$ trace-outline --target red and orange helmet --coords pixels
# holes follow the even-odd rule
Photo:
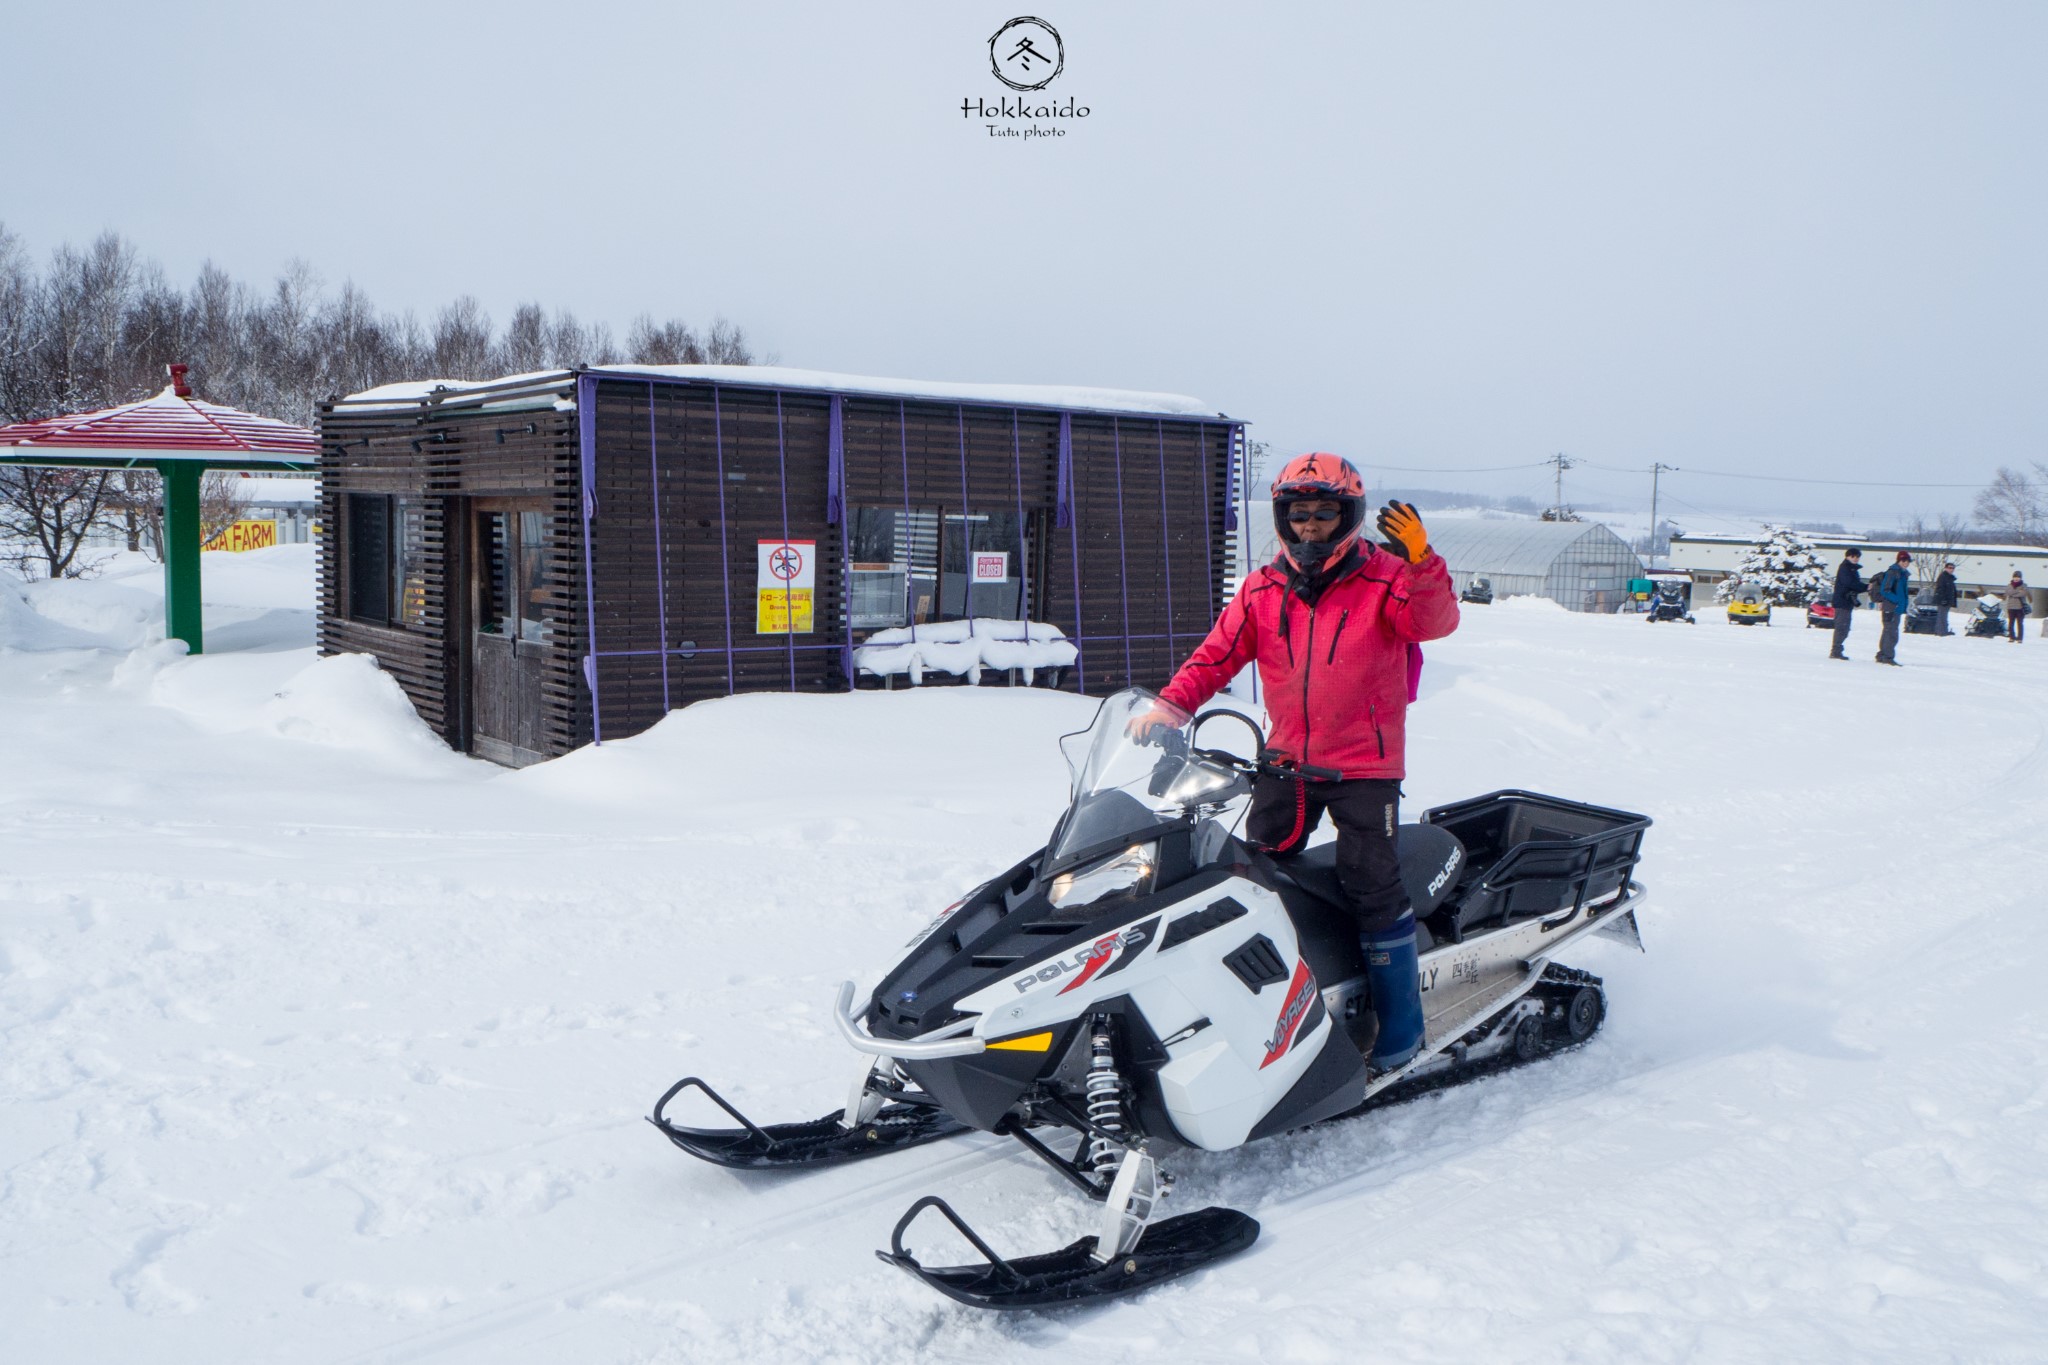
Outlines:
[[[1298,569],[1309,572],[1343,557],[1362,530],[1366,489],[1359,471],[1343,458],[1327,452],[1315,452],[1296,457],[1287,463],[1272,485],[1273,514],[1282,554]],[[1301,546],[1287,518],[1289,506],[1298,500],[1330,499],[1340,506],[1338,533],[1328,541],[1311,547]]]

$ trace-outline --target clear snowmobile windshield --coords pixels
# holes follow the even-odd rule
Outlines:
[[[1189,808],[1222,799],[1237,779],[1231,770],[1201,760],[1192,753],[1194,717],[1143,689],[1127,689],[1104,700],[1090,729],[1067,736],[1061,741],[1073,778],[1071,805],[1052,842],[1046,866],[1052,869],[1125,838],[1140,839],[1182,818]]]

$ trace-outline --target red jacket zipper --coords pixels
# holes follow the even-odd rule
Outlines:
[[[1313,605],[1308,606],[1308,635],[1305,648],[1305,664],[1303,670],[1302,696],[1303,702],[1303,734],[1302,753],[1298,762],[1305,766],[1309,764],[1310,737],[1312,724],[1310,702],[1310,684],[1313,668],[1313,652],[1315,617]]]

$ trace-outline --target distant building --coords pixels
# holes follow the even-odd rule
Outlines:
[[[2030,587],[2035,616],[2048,612],[2048,549],[2025,546],[1969,544],[1945,551],[1896,540],[1886,541],[1848,534],[1808,536],[1831,572],[1850,547],[1860,549],[1866,578],[1893,562],[1898,550],[1907,548],[1915,557],[1916,585],[1929,587],[1942,562],[1956,563],[1959,598],[1966,601],[1987,592],[2002,593],[2016,569],[2024,575]],[[1692,576],[1695,602],[1712,601],[1712,591],[1735,572],[1745,554],[1758,543],[1755,536],[1674,534],[1671,540],[1670,567]]]
[[[1546,522],[1537,520],[1441,518],[1429,523],[1430,544],[1445,560],[1455,587],[1462,594],[1478,577],[1489,580],[1496,598],[1529,594],[1547,598],[1573,611],[1598,612],[1617,610],[1627,598],[1628,582],[1644,573],[1641,559],[1617,534],[1598,522]]]

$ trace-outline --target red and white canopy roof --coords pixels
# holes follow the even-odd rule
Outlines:
[[[172,386],[152,398],[116,407],[0,427],[0,459],[22,460],[42,453],[58,464],[75,459],[192,459],[226,467],[317,463],[320,443],[314,430],[178,395]]]

